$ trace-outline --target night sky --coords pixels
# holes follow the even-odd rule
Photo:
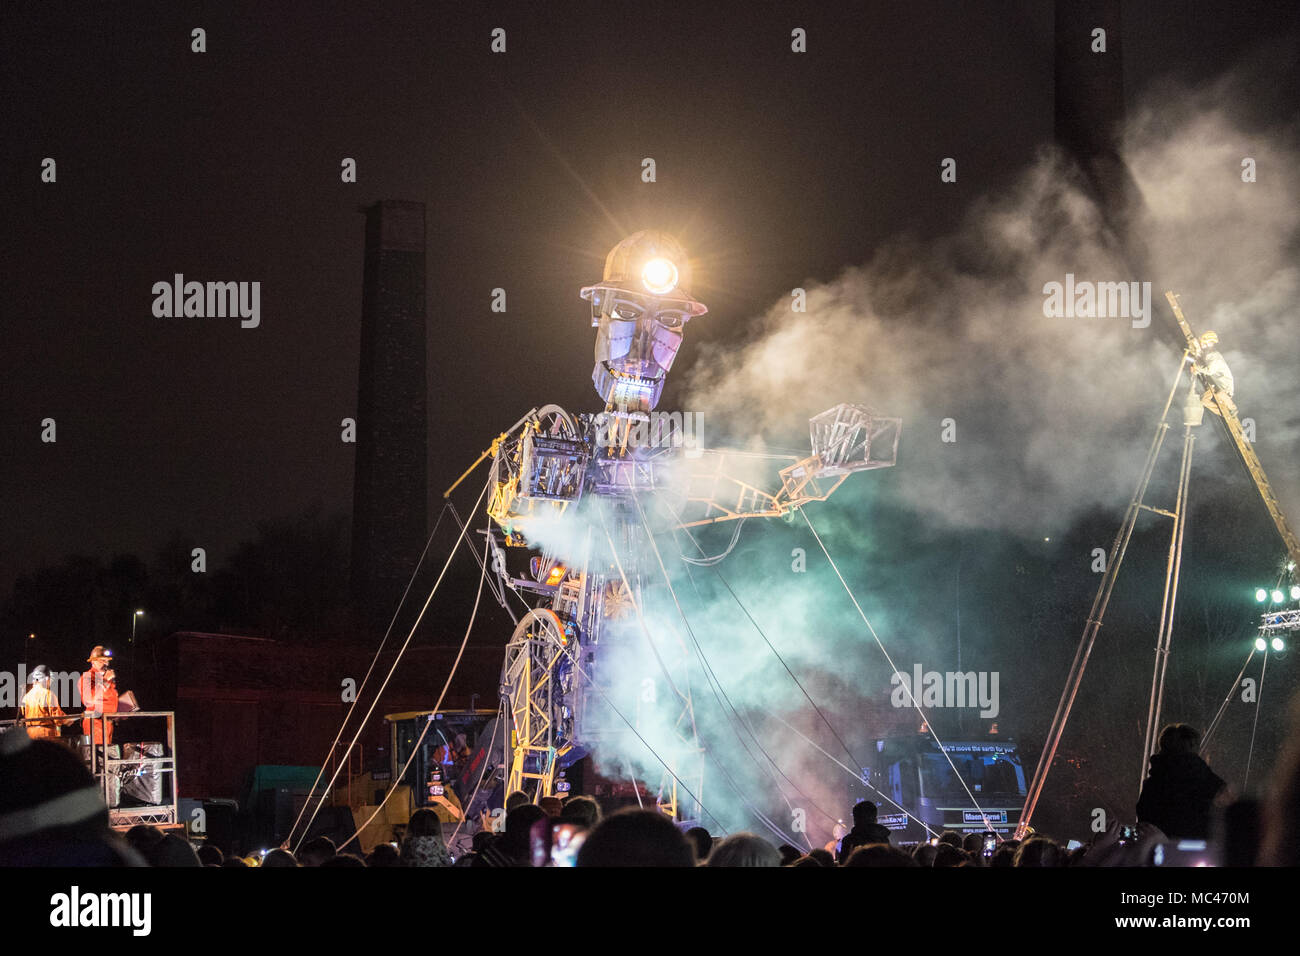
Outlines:
[[[605,252],[627,233],[650,227],[676,233],[698,259],[695,293],[710,313],[690,324],[676,369],[689,370],[704,345],[739,346],[754,334],[756,318],[793,287],[829,281],[904,236],[919,243],[952,230],[979,197],[998,193],[1053,136],[1051,3],[578,3],[487,6],[448,3],[202,4],[171,2],[104,11],[74,4],[6,3],[0,14],[3,193],[4,402],[0,423],[0,596],[21,576],[72,553],[153,555],[173,533],[193,540],[216,568],[261,520],[296,514],[314,501],[330,512],[351,513],[354,446],[340,441],[340,419],[355,415],[365,206],[383,198],[427,203],[430,517],[441,507],[441,492],[499,432],[535,404],[594,411],[589,316],[576,290],[599,277]],[[1293,3],[1126,3],[1124,18],[1125,83],[1132,97],[1156,83],[1204,83],[1246,61],[1275,81],[1260,90],[1255,120],[1293,121],[1299,12]],[[202,281],[260,281],[261,327],[243,330],[236,319],[154,318],[151,286],[178,273]],[[1241,500],[1242,520],[1269,534],[1258,501]],[[1068,606],[1062,631],[1070,644],[1086,609]],[[959,157],[958,183],[940,183],[939,160]],[[974,530],[959,541],[968,559],[988,543]],[[671,376],[661,408],[677,408],[681,375]],[[790,52],[792,28],[807,29],[808,54]],[[489,52],[492,28],[507,30],[507,53]],[[344,157],[357,160],[358,182],[339,181]],[[41,421],[57,420],[57,444],[41,443]],[[40,182],[43,158],[57,160],[57,183]],[[656,159],[657,183],[640,181],[644,156]],[[206,29],[206,53],[191,53],[192,28]],[[507,290],[508,312],[489,310],[495,287]],[[1268,569],[1278,547],[1271,540],[1257,567]],[[1064,670],[1041,691],[1054,701]],[[1123,501],[1097,527],[1114,529]]]

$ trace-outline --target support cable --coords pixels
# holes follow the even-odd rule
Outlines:
[[[571,648],[563,648],[564,652],[580,673],[586,678],[588,685],[594,688],[606,704],[624,723],[662,767],[699,807],[726,833],[726,827],[683,782],[638,731],[635,726],[614,704],[604,690],[593,678],[574,655]]]
[[[798,736],[833,763],[842,769],[851,777],[864,785],[870,790],[877,794],[885,801],[922,827],[932,836],[940,835],[928,826],[924,821],[912,814],[886,794],[867,782],[862,780],[860,774],[840,761],[774,712],[767,714],[782,724]]]
[[[502,580],[506,575],[498,576],[494,573],[495,582],[488,585],[498,602],[511,618],[514,624],[518,624],[519,619],[509,605],[505,595],[507,590],[518,597],[527,609],[527,602],[513,589],[505,585]],[[465,523],[460,517],[453,503],[448,502],[448,506],[458,527],[465,532]],[[486,562],[479,554],[477,550],[466,541],[466,546],[477,563],[482,567],[486,567]],[[490,522],[488,528],[484,531],[485,535],[491,535]]]
[[[755,758],[735,725],[737,721],[745,728],[758,750],[777,773],[814,809],[829,820],[834,821],[838,819],[824,810],[786,775],[760,742],[753,728],[739,712],[721,684],[687,618],[673,586],[639,500],[633,494],[633,500],[677,611],[703,665],[715,698],[723,708],[723,713],[728,719],[737,738],[749,756],[777,785],[778,791],[792,813],[794,808],[784,791],[772,775],[772,770],[765,767]],[[805,833],[804,840],[813,848],[810,840]]]
[[[458,550],[465,533],[462,529],[420,611],[409,631],[374,699],[357,729],[334,773],[322,793],[298,843],[293,848],[295,853],[305,838],[336,780],[357,742],[412,639]],[[475,513],[491,484],[489,477],[474,505]]]
[[[919,713],[927,729],[974,807],[980,815],[986,830],[993,830],[992,824],[957,768],[950,755],[935,731],[930,720],[916,700],[908,683],[904,680],[899,680],[900,684],[904,689],[915,710]],[[879,637],[804,510],[801,506],[798,510],[803,517],[831,566],[888,663],[896,679],[903,676],[894,663]]]
[[[857,758],[797,677],[745,605],[718,569],[713,568],[714,573],[762,638],[768,647],[836,740],[855,764],[861,765]],[[681,528],[703,554],[703,549],[688,528]],[[680,518],[672,508],[665,503],[680,526]]]
[[[642,612],[640,601],[637,601],[636,595],[632,591],[632,587],[623,566],[623,562],[619,557],[619,552],[614,543],[614,538],[610,534],[610,530],[604,519],[603,511],[598,513],[601,514],[601,523],[604,533],[604,537],[610,546],[610,553],[614,561],[624,586],[628,592],[628,598],[637,616],[637,623],[640,623],[642,632],[645,633],[647,644],[650,644],[650,650],[654,653],[655,661],[658,662],[659,667],[672,690],[682,702],[687,705],[690,712],[690,729],[694,742],[695,747],[699,747],[699,737],[697,729],[695,726],[695,711],[689,696],[682,693],[673,680],[672,675],[662,657],[660,657],[658,646],[655,645],[653,637],[650,636],[650,628],[646,621],[645,616]],[[705,749],[701,748],[701,752],[707,757],[714,761],[714,765],[722,772],[724,777],[740,799],[755,817],[764,823],[767,827],[789,843],[794,841],[788,834],[766,818],[750,800],[745,795],[745,791],[737,784],[735,779],[716,757],[709,753]],[[671,777],[680,784],[681,780],[672,770],[668,770],[669,777]],[[681,643],[680,635],[677,639],[681,647],[682,653],[689,654],[684,643]],[[753,753],[749,753],[749,749],[745,748],[751,760],[757,761]],[[703,808],[703,804],[699,804],[699,800],[692,794],[692,799]],[[689,793],[691,792],[682,783],[682,789]],[[645,743],[640,734],[637,734],[638,739]],[[745,741],[741,740],[742,747],[745,747]],[[603,690],[600,695],[604,697]],[[664,769],[667,769],[667,765],[664,765]]]
[[[638,621],[659,667],[673,692],[684,702],[689,702],[689,697],[681,692],[674,681],[652,637],[641,611],[640,604],[632,590],[631,585],[623,566],[605,520],[604,514],[597,509],[600,516],[602,527],[613,559],[630,602],[636,612]]]
[[[1243,666],[1230,688],[1218,711],[1203,735],[1199,751],[1199,755],[1203,758],[1207,752],[1210,739],[1215,732],[1230,703],[1238,691],[1242,677],[1256,653],[1256,648],[1252,647]],[[1281,587],[1286,575],[1282,571],[1275,582],[1274,589]],[[1262,624],[1259,631],[1259,636],[1263,636],[1264,632]],[[1255,701],[1258,705],[1258,696]]]
[[[674,693],[688,706],[691,714],[691,730],[695,744],[698,748],[698,730],[695,724],[694,709],[689,696],[682,693],[675,683],[652,638],[641,607],[632,590],[617,549],[609,532],[603,513],[600,517],[610,551],[623,583],[627,590],[638,620],[659,666]],[[757,818],[787,842],[794,842],[791,837],[764,817],[746,796],[744,792],[721,762],[706,750],[701,748],[702,752],[714,762],[745,805]],[[742,746],[753,761],[757,760],[740,739]],[[679,636],[679,643],[684,654],[690,654]],[[669,770],[669,774],[680,783],[676,774]]]
[[[397,788],[418,753],[425,738],[434,724],[434,720],[426,720],[424,728],[414,744],[408,757],[382,799],[368,818],[356,830],[349,838],[339,845],[340,850],[363,832],[381,811]],[[457,671],[477,616],[486,574],[485,570],[481,575],[469,621],[455,659],[452,664],[433,710],[433,714],[440,710],[447,691]],[[462,807],[462,819],[464,814]]]
[[[1259,690],[1254,717],[1246,767],[1242,789],[1245,793],[1248,788],[1249,776],[1256,737],[1259,715],[1262,708],[1262,695],[1268,660],[1267,651],[1264,656],[1260,679]]]
[[[328,754],[332,755],[340,740],[344,731],[387,642],[412,586],[417,576],[446,511],[452,505],[448,502],[439,512],[435,525],[414,568],[382,639],[358,688],[357,693],[350,705],[329,748]],[[310,804],[328,762],[328,758],[324,761],[295,820],[285,842],[291,841],[306,808]]]
[[[737,543],[746,518],[740,518],[736,523],[730,541],[722,553],[710,556],[705,553],[693,536],[691,536],[692,541],[701,553],[702,557],[698,558],[689,557],[678,549],[681,560],[688,564],[700,567],[713,567],[718,564],[731,554]],[[658,497],[658,492],[652,488],[652,493]],[[674,513],[675,520],[681,523]],[[682,529],[687,530],[682,523]],[[667,507],[672,511],[671,505]]]
[[[1199,751],[1199,755],[1204,759],[1210,739],[1216,730],[1228,706],[1236,695],[1245,672],[1256,653],[1256,649],[1252,647],[1241,670],[1234,681],[1219,709],[1203,736]]]

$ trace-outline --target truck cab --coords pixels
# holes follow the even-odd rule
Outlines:
[[[884,800],[880,802],[878,823],[894,831],[894,843],[921,842],[931,837],[925,826],[936,834],[948,829],[962,833],[993,830],[1009,838],[1017,827],[1026,794],[1026,782],[1017,747],[1011,739],[968,739],[944,742],[942,750],[930,735],[913,735],[876,740],[874,766],[863,768],[863,781],[907,810],[914,820]]]

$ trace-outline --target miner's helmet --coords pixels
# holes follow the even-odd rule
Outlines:
[[[622,240],[607,254],[602,281],[581,289],[580,296],[592,303],[593,319],[601,313],[602,293],[609,291],[626,293],[645,298],[671,302],[689,317],[704,314],[708,309],[689,294],[691,271],[685,248],[672,235],[656,230],[642,230]]]
[[[1219,342],[1219,338],[1216,332],[1212,331],[1206,331],[1200,338],[1200,344],[1202,348],[1210,348],[1216,346]]]

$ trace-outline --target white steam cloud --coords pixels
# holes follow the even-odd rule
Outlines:
[[[707,416],[712,433],[762,434],[786,441],[804,431],[806,418],[840,401],[862,401],[905,421],[896,490],[906,504],[951,526],[995,528],[1031,534],[1099,505],[1111,509],[1127,499],[1181,351],[1162,294],[1174,288],[1195,329],[1216,329],[1236,380],[1241,415],[1255,418],[1260,453],[1284,503],[1300,509],[1300,478],[1292,464],[1300,425],[1296,355],[1300,282],[1294,243],[1300,218],[1296,154],[1289,137],[1245,133],[1235,126],[1218,90],[1138,111],[1125,156],[1146,206],[1135,227],[1149,257],[1150,274],[1133,274],[1120,257],[1099,213],[1060,158],[1045,151],[1008,192],[976,203],[957,234],[927,246],[901,241],[823,285],[807,288],[807,312],[792,313],[789,298],[777,301],[756,323],[752,342],[738,349],[706,349],[689,372],[686,406]],[[1150,281],[1156,315],[1149,328],[1137,329],[1125,318],[1046,318],[1043,285],[1069,275],[1093,282]],[[1231,448],[1198,447],[1198,465],[1229,471]],[[1259,182],[1241,182],[1242,157],[1256,160]],[[956,442],[940,442],[942,421],[954,420]],[[1216,430],[1211,418],[1199,437]]]

